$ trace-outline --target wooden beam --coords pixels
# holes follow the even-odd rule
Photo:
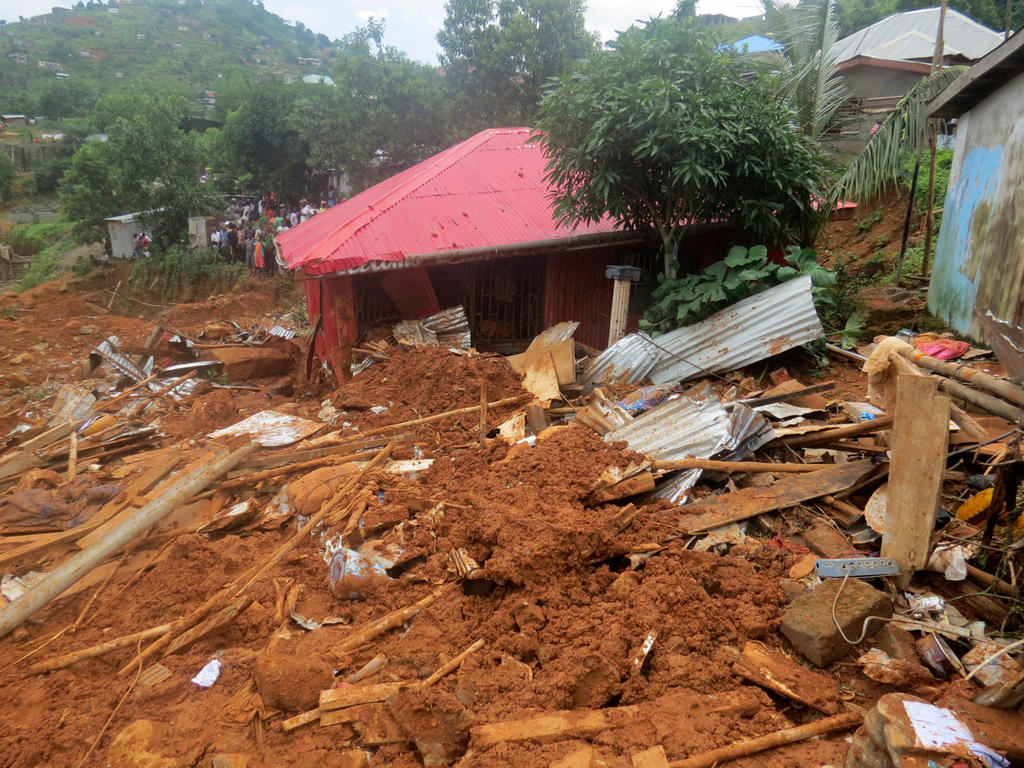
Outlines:
[[[902,374],[897,376],[895,418],[887,495],[888,499],[882,545],[882,556],[895,559],[900,568],[900,583],[906,586],[914,572],[927,562],[941,492],[948,445],[949,398],[937,393],[937,381],[930,377]]]
[[[733,672],[755,684],[802,704],[812,707],[828,715],[838,714],[839,690],[835,680],[819,672],[810,670],[760,642],[751,641],[746,643],[738,660],[733,666]]]
[[[725,524],[747,519],[763,513],[794,506],[799,503],[835,493],[854,484],[873,469],[872,461],[865,460],[830,466],[817,472],[788,475],[767,488],[746,488],[696,501],[676,509],[684,514],[680,521],[680,527],[688,534],[700,533]]]

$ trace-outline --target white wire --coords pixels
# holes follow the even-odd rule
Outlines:
[[[892,621],[891,617],[870,616],[866,617],[863,623],[861,634],[857,640],[852,640],[847,637],[839,623],[836,614],[836,608],[840,596],[850,575],[849,571],[844,576],[832,604],[831,613],[834,623],[841,637],[850,645],[856,645],[864,641],[868,630],[868,623],[873,620],[884,621]]]

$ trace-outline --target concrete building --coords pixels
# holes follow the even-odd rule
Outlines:
[[[1024,33],[1017,33],[962,75],[930,104],[930,116],[958,120],[954,159],[945,202],[928,297],[929,310],[957,329],[978,339],[985,338],[980,317],[988,312],[1019,326],[1024,319],[1024,201],[1021,197],[1024,186]]]

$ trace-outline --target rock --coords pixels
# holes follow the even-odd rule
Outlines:
[[[599,656],[588,656],[583,659],[581,666],[584,673],[577,681],[571,695],[571,702],[574,709],[586,708],[591,709],[598,709],[604,707],[616,696],[622,692],[622,686],[619,674],[615,668]]]
[[[237,382],[284,375],[292,368],[292,362],[289,356],[280,350],[272,348],[227,347],[210,351],[211,357],[224,363],[223,372],[227,382]]]
[[[351,749],[333,753],[331,764],[332,768],[369,768],[369,757],[365,751],[358,749]]]
[[[513,617],[519,629],[523,631],[530,630],[540,630],[546,625],[547,621],[544,611],[537,605],[529,601],[523,600],[513,608]]]
[[[844,634],[851,639],[859,639],[866,618],[870,616],[891,617],[892,605],[887,595],[859,579],[831,579],[825,581],[808,594],[798,597],[789,605],[782,618],[780,630],[796,649],[817,666],[824,667],[845,655],[853,646],[845,641],[836,625],[837,620]],[[871,636],[879,627],[879,622],[869,622],[867,636]],[[832,619],[832,607],[841,586],[842,590],[835,608],[836,620]]]
[[[472,717],[455,696],[436,687],[424,689],[411,688],[388,697],[386,704],[387,710],[410,740],[414,742],[425,768],[446,768],[466,751]]]
[[[49,348],[49,344],[45,342],[41,342],[36,344],[31,347],[32,350],[38,352],[43,352]]]
[[[10,360],[10,364],[15,365],[27,365],[35,362],[35,357],[29,353],[21,353]]]
[[[5,385],[14,388],[19,388],[27,386],[30,384],[30,380],[25,374],[18,372],[10,372],[3,374],[2,379],[1,379]]]
[[[885,623],[878,631],[875,639],[879,648],[893,658],[908,662],[919,663],[920,659],[915,644],[915,638],[906,630],[891,623]]]
[[[621,599],[626,599],[630,594],[641,582],[641,578],[639,574],[634,571],[626,571],[621,574],[611,583],[607,589],[609,596]]]
[[[267,390],[267,396],[271,398],[277,396],[292,397],[294,393],[294,384],[290,378],[285,377],[274,382]]]
[[[163,756],[150,749],[151,745],[157,747],[162,743],[162,736],[156,723],[148,720],[136,720],[125,728],[115,737],[107,751],[107,764],[125,768],[180,768],[179,762],[175,759]]]
[[[213,756],[212,768],[248,768],[251,757],[247,754],[237,754],[218,754]]]
[[[818,556],[813,553],[808,553],[799,559],[789,570],[788,575],[790,579],[801,579],[810,575],[815,570],[815,566]]]
[[[93,325],[86,324],[81,326],[78,331],[78,335],[96,335],[101,333],[101,330],[97,326]]]
[[[257,659],[254,676],[257,688],[267,706],[289,713],[305,711],[315,708],[318,704],[320,691],[330,688],[335,681],[330,667],[316,658],[300,654],[293,655],[282,651],[261,654]]]
[[[851,744],[845,759],[844,768],[892,768],[893,764],[886,751],[872,740],[865,727],[861,725],[852,736]]]
[[[821,524],[814,526],[801,532],[799,538],[803,540],[807,546],[822,557],[830,559],[843,556],[850,552],[850,545],[846,538],[831,526]]]

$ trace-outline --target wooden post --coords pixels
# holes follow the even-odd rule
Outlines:
[[[609,347],[624,336],[628,313],[628,307],[631,281],[627,280],[618,279],[614,281],[608,343]]]
[[[482,451],[486,447],[487,425],[487,391],[485,382],[481,380],[480,387],[480,410],[479,433],[479,446]]]
[[[882,545],[882,556],[895,559],[900,567],[900,584],[906,586],[914,572],[926,563],[929,553],[930,537],[934,527],[946,462],[945,457],[948,447],[949,398],[938,394],[936,381],[930,377],[902,374],[898,377],[888,490],[888,499]]]

